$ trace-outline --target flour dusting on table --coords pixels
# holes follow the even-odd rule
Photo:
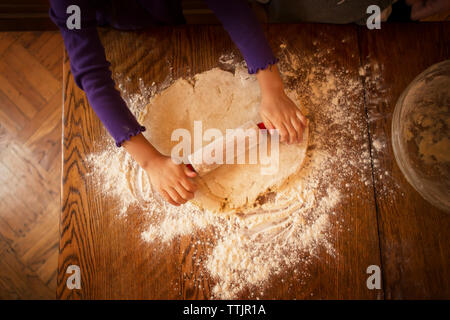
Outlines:
[[[284,43],[279,48],[279,66],[287,89],[295,92],[308,113],[310,121],[310,145],[304,167],[297,176],[275,195],[275,201],[288,201],[288,207],[270,212],[256,212],[247,216],[231,215],[221,215],[201,210],[191,203],[175,208],[153,192],[146,174],[122,148],[116,148],[112,143],[104,152],[89,155],[88,160],[92,167],[91,176],[98,184],[98,190],[115,201],[118,215],[124,216],[130,208],[137,208],[150,219],[142,232],[143,241],[162,244],[161,251],[181,236],[203,233],[202,242],[191,245],[203,247],[203,255],[195,255],[196,263],[200,265],[204,276],[208,275],[213,281],[212,298],[230,299],[238,297],[243,290],[250,289],[252,299],[260,297],[273,275],[284,275],[288,271],[300,277],[307,277],[306,266],[315,259],[319,250],[335,255],[329,232],[339,224],[339,205],[346,195],[351,183],[371,184],[369,151],[366,136],[365,120],[361,121],[360,116],[361,77],[359,73],[351,74],[342,67],[328,63],[329,55],[318,51],[313,55],[295,56]],[[154,95],[161,91],[156,84],[142,85],[140,94],[122,93],[130,108],[137,116]],[[231,69],[243,65],[234,55],[221,56],[220,63]]]

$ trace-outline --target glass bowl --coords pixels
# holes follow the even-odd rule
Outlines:
[[[395,157],[399,167],[409,183],[428,201],[439,209],[450,212],[450,60],[446,60],[430,67],[416,77],[404,91],[398,100],[394,111],[392,123],[392,142]]]

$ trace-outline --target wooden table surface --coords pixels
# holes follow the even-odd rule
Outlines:
[[[365,135],[370,147],[371,167],[366,173],[373,183],[366,186],[357,180],[340,207],[347,232],[336,233],[331,241],[337,252],[336,257],[331,257],[324,252],[306,269],[312,275],[300,283],[286,273],[269,280],[263,298],[272,299],[359,299],[450,298],[450,215],[431,206],[408,184],[395,162],[390,139],[392,114],[399,95],[418,74],[433,64],[450,58],[450,23],[424,23],[383,25],[381,30],[372,31],[354,26],[334,26],[321,24],[273,25],[266,26],[266,32],[273,47],[278,46],[280,37],[296,54],[307,54],[312,51],[313,42],[326,35],[326,41],[321,41],[321,49],[334,48],[334,63],[340,64],[356,75],[362,66],[368,66],[366,81],[361,77],[364,89],[355,101],[355,112],[361,113],[361,121],[367,129]],[[197,270],[192,261],[190,244],[202,235],[185,236],[174,242],[163,255],[154,252],[152,245],[141,242],[142,216],[138,213],[129,215],[126,222],[117,218],[108,199],[97,192],[92,182],[86,175],[89,171],[85,159],[89,153],[101,151],[106,145],[105,130],[89,105],[83,92],[74,84],[67,55],[64,62],[64,89],[62,207],[60,226],[60,252],[59,256],[57,298],[62,299],[208,299],[214,281],[205,277],[201,290],[195,283]],[[139,92],[139,77],[145,83],[161,83],[169,73],[174,79],[203,72],[219,65],[219,57],[224,53],[237,52],[225,31],[219,26],[180,26],[154,29],[135,33],[103,31],[101,37],[114,73],[130,79],[123,84],[128,93]],[[370,265],[379,265],[382,271],[382,290],[369,290],[366,285],[366,268]],[[79,265],[81,273],[81,289],[68,289],[65,283],[69,276],[66,272],[69,265]],[[382,141],[385,145],[384,149],[374,148],[373,141]],[[249,294],[244,292],[239,298],[246,298]],[[389,179],[381,177],[387,171]]]

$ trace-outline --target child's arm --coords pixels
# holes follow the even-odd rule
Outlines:
[[[265,124],[268,129],[279,129],[280,141],[291,143],[300,143],[302,140],[304,127],[306,126],[306,119],[291,99],[285,94],[282,81],[276,64],[264,70],[259,70],[256,76],[258,80],[261,91],[261,97],[260,114]]]
[[[126,105],[116,88],[109,68],[110,64],[106,58],[105,53],[97,32],[96,23],[96,12],[93,6],[93,1],[85,0],[51,0],[50,16],[61,32],[67,52],[70,58],[71,70],[76,83],[85,93],[91,106],[97,115],[116,142],[118,146],[124,141],[137,134],[145,130],[137,121]],[[81,29],[69,29],[66,25],[66,21],[69,16],[66,12],[67,8],[73,4],[79,6],[81,15]]]
[[[265,124],[269,128],[279,129],[281,141],[298,142],[302,140],[303,125],[301,124],[306,122],[304,117],[295,105],[287,96],[284,91],[277,67],[274,65],[277,61],[264,35],[262,28],[245,0],[206,0],[208,5],[219,19],[242,54],[247,63],[249,73],[252,74],[256,73],[261,88],[262,96],[260,112]]]
[[[170,159],[159,154],[141,133],[145,128],[139,125],[136,119],[130,111],[116,89],[109,68],[110,64],[106,59],[104,49],[98,36],[96,27],[95,10],[92,6],[92,1],[86,0],[51,0],[50,16],[60,30],[71,62],[71,71],[77,85],[85,92],[91,106],[114,139],[118,146],[123,144],[136,161],[147,171],[155,188],[171,203],[175,205],[181,204],[192,198],[195,187],[188,178],[196,174],[183,171],[184,167],[175,165]],[[73,4],[79,5],[81,12],[81,29],[69,30],[66,25],[66,20],[69,15],[66,13],[67,7]]]
[[[195,178],[196,172],[192,171],[182,164],[176,165],[170,157],[163,156],[154,148],[142,134],[139,134],[124,142],[123,146],[130,154],[148,174],[153,187],[173,205],[178,205],[183,204],[194,197],[194,192],[196,191],[196,187],[190,178]]]

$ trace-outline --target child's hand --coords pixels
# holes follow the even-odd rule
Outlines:
[[[196,186],[192,180],[190,179],[196,177],[196,172],[192,171],[182,164],[175,164],[170,157],[161,156],[158,158],[153,160],[153,162],[148,168],[144,168],[148,174],[152,185],[167,201],[173,205],[178,206],[185,203],[189,200],[193,198],[196,190]]]
[[[267,129],[279,129],[280,141],[290,143],[288,144],[297,143],[301,143],[303,138],[303,131],[306,124],[306,119],[290,98],[282,91],[262,96],[260,108],[260,113],[265,125]]]
[[[176,165],[170,157],[163,156],[154,148],[141,133],[124,142],[123,146],[130,154],[148,174],[152,185],[168,202],[176,206],[183,204],[194,197],[196,189],[196,184],[190,179],[195,177],[196,173],[192,171],[182,164]]]
[[[290,143],[301,143],[303,136],[303,131],[306,125],[306,119],[291,99],[285,94],[281,78],[279,74],[277,66],[274,65],[269,68],[258,71],[257,76],[261,91],[261,98],[260,113],[265,125],[267,129],[279,129],[280,141]]]
[[[415,20],[424,19],[433,15],[442,13],[443,14],[450,9],[450,2],[447,0],[406,0],[406,3],[411,6],[411,14],[410,19]]]

